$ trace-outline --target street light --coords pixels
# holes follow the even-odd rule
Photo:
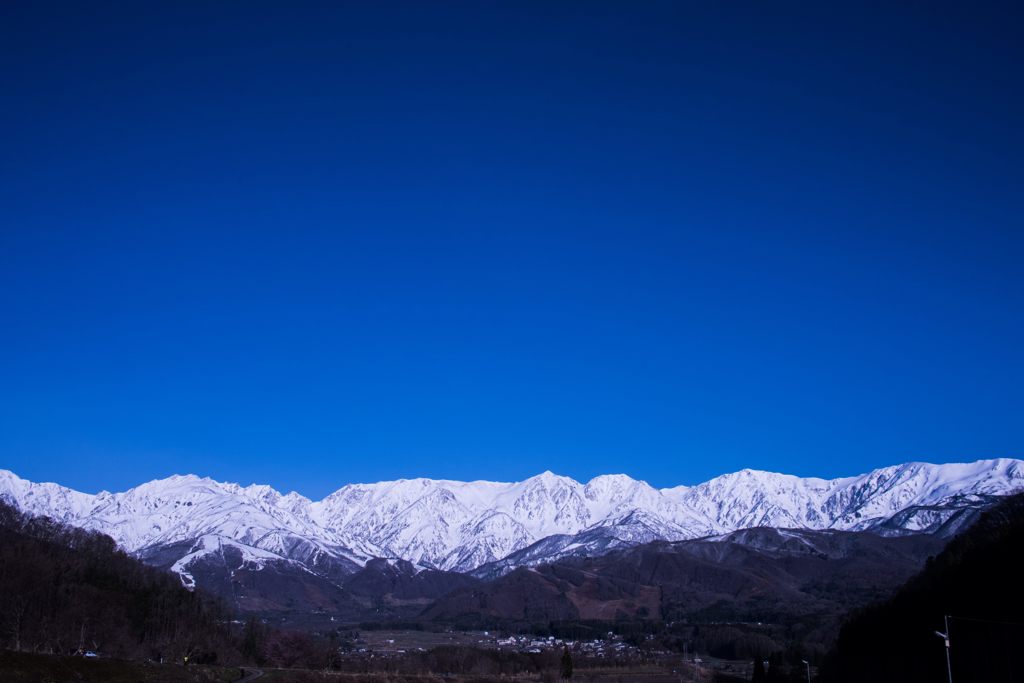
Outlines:
[[[809,662],[806,660],[801,660],[805,665],[806,666],[807,678],[808,683],[810,683],[811,679],[809,667]]]
[[[952,677],[950,657],[950,643],[948,621],[948,615],[944,615],[946,632],[934,631],[935,634],[944,640],[947,664],[947,668],[949,680],[949,683],[952,683]]]

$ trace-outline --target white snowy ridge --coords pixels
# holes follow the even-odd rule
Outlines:
[[[0,493],[23,510],[110,535],[127,551],[142,555],[170,546],[178,555],[172,566],[189,585],[188,565],[200,557],[232,545],[255,570],[276,559],[314,569],[328,563],[342,571],[354,571],[372,557],[400,558],[425,567],[466,572],[516,553],[520,564],[533,564],[582,549],[596,552],[616,546],[660,540],[672,541],[714,535],[749,527],[866,530],[886,525],[908,531],[927,530],[967,505],[1024,490],[1024,460],[994,459],[962,464],[910,463],[883,468],[859,476],[828,480],[749,470],[723,475],[696,486],[658,489],[622,474],[598,476],[585,484],[549,471],[516,483],[415,479],[347,485],[316,503],[294,492],[283,495],[266,485],[241,486],[188,475],[152,481],[121,493],[84,494],[52,483],[32,483],[0,469]]]

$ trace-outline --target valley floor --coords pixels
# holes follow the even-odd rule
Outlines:
[[[101,658],[97,659],[7,651],[0,651],[0,680],[5,683],[232,683],[244,677],[239,667],[189,666],[135,662]]]
[[[558,670],[512,676],[480,675],[423,674],[385,672],[323,671],[245,667],[195,666],[133,662],[109,659],[87,659],[76,657],[5,651],[0,651],[0,679],[5,683],[236,683],[258,680],[263,683],[498,683],[554,682],[559,680]],[[707,663],[698,670],[687,664],[674,668],[642,664],[617,665],[576,669],[572,680],[596,683],[673,683],[697,681],[734,681],[747,680],[744,671],[745,663],[716,661]],[[729,678],[729,672],[738,677]]]

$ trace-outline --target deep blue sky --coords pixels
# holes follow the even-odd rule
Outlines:
[[[548,469],[580,478],[621,471],[662,486],[696,482],[743,466],[833,477],[912,459],[942,461],[1024,455],[1024,216],[1020,18],[1009,6],[888,2],[844,8],[832,3],[209,3],[41,3],[3,2],[0,20],[0,465],[32,480],[52,480],[88,491],[117,490],[178,471],[267,484],[319,498],[343,483],[415,476],[517,479]]]

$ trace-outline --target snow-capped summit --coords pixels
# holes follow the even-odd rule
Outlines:
[[[174,567],[185,576],[188,563],[218,547],[249,547],[246,557],[296,562],[325,574],[351,573],[372,557],[406,560],[416,566],[466,572],[494,562],[537,564],[570,553],[590,553],[653,540],[677,540],[721,534],[750,527],[863,530],[876,529],[885,533],[938,530],[963,509],[1024,489],[1024,461],[997,459],[938,465],[914,462],[880,469],[858,476],[829,480],[750,470],[723,475],[697,485],[658,489],[624,474],[598,475],[585,484],[548,471],[519,482],[433,480],[424,478],[346,485],[318,502],[294,492],[284,495],[266,485],[243,486],[187,475],[152,481],[121,493],[83,494],[52,483],[31,483],[0,469],[0,493],[26,511],[110,534],[124,549],[151,558],[159,549],[180,548]]]

